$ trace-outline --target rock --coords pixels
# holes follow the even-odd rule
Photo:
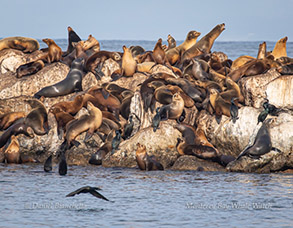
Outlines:
[[[210,161],[205,160],[197,158],[197,157],[189,155],[183,155],[185,156],[180,156],[176,161],[174,165],[173,165],[171,169],[174,170],[187,170],[206,171],[225,171],[225,168],[217,163]]]
[[[10,74],[5,74],[1,76],[0,95],[0,99],[4,99],[16,97],[23,95],[28,96],[32,96],[41,89],[47,86],[52,85],[61,81],[66,77],[69,71],[69,67],[63,63],[57,62],[46,66],[36,74],[18,79]]]
[[[151,127],[144,128],[139,130],[134,136],[129,139],[122,142],[121,143],[118,150],[112,155],[109,152],[103,161],[103,167],[136,167],[136,160],[135,156],[137,143],[145,145],[149,155],[155,155],[158,161],[163,165],[165,169],[171,167],[174,163],[178,157],[178,153],[176,149],[177,138],[181,137],[181,133],[172,127],[177,123],[174,120],[162,121],[160,127],[155,133]]]
[[[289,109],[293,110],[293,93],[287,91],[292,91],[292,87],[293,77],[288,75],[283,76],[278,72],[277,72],[275,68],[271,68],[267,73],[259,75],[248,77],[244,77],[240,79],[238,83],[240,87],[245,100],[245,106],[251,106],[257,108],[263,107],[261,106],[265,98],[269,99],[270,103],[275,105],[276,107],[284,109]]]

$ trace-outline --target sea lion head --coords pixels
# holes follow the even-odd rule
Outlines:
[[[225,23],[220,24],[217,26],[219,26],[221,31],[225,30]]]
[[[69,25],[67,28],[68,32],[73,31],[73,30]]]
[[[173,94],[172,100],[174,101],[183,100],[179,93],[174,93],[176,94]]]
[[[194,30],[192,31],[190,31],[187,36],[187,40],[191,40],[195,39],[201,35],[201,33]]]
[[[137,143],[137,147],[136,154],[141,154],[146,153],[146,146],[139,143]]]

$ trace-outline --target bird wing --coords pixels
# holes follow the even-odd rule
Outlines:
[[[66,195],[66,197],[71,197],[77,194],[83,193],[84,190],[88,188],[88,186],[84,187],[82,187]]]
[[[94,196],[98,198],[100,198],[107,201],[110,201],[98,192],[93,189],[93,190],[90,191],[90,193]]]

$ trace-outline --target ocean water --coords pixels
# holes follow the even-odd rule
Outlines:
[[[293,227],[293,175],[287,174],[255,174],[212,172],[180,171],[159,171],[145,172],[138,169],[116,168],[106,168],[94,166],[70,166],[66,176],[60,176],[56,166],[51,173],[44,173],[42,164],[30,164],[14,165],[0,164],[0,228],[25,227],[33,228],[48,227],[127,227],[131,228],[152,227],[255,227]],[[256,57],[260,42],[215,42],[212,51],[224,51],[233,60],[242,55],[250,55]],[[157,41],[105,41],[100,41],[102,50],[122,51],[122,46],[141,45],[147,50],[152,50]],[[64,197],[69,193],[85,185],[96,186],[103,189],[99,192],[113,202],[104,201],[89,194],[82,194],[71,197]],[[55,40],[64,51],[67,47],[67,39]],[[288,56],[293,57],[293,43],[287,43]],[[272,50],[275,42],[267,42],[268,50]],[[47,46],[40,41],[41,47]]]

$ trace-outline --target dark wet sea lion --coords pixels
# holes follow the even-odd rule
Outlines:
[[[4,114],[1,116],[0,117],[0,130],[5,130],[9,127],[17,120],[26,116],[26,113],[21,111],[22,112],[11,112]]]
[[[74,49],[73,45],[72,44],[73,42],[77,42],[81,41],[81,39],[76,33],[70,26],[67,27],[68,33],[68,45],[67,49],[66,54],[70,54]]]
[[[42,96],[47,97],[54,97],[66,95],[71,93],[76,92],[82,91],[82,79],[84,75],[83,66],[83,64],[84,60],[80,58],[73,60],[70,70],[65,79],[53,85],[49,86],[43,88],[34,95],[34,97],[39,98]]]
[[[136,155],[136,159],[138,167],[142,170],[150,171],[155,170],[164,170],[164,167],[153,157],[155,156],[150,156],[147,154],[145,145],[141,145],[139,142],[137,145]]]
[[[88,58],[88,56],[85,51],[82,45],[81,46],[81,42],[77,42],[79,43],[73,43],[73,46],[74,48],[72,52],[66,56],[62,58],[61,62],[62,62],[71,67],[72,62],[77,58],[82,58],[86,61]]]
[[[269,124],[271,120],[272,119],[267,119],[269,120],[264,121],[255,138],[253,145],[247,148],[242,152],[241,152],[237,158],[237,160],[243,156],[248,156],[254,158],[259,158],[260,156],[265,154],[269,152],[273,149],[270,135],[269,128]]]
[[[219,24],[216,26],[207,34],[196,43],[190,48],[182,54],[181,63],[185,60],[187,59],[191,59],[203,53],[209,53],[216,39],[222,32],[225,28],[225,24],[223,23],[221,24]]]
[[[45,65],[43,61],[41,60],[37,60],[37,61],[26,63],[28,64],[24,64],[18,67],[16,71],[17,75],[15,76],[18,78],[20,78],[24,76],[28,76],[34,74],[38,72],[42,69],[43,69]]]
[[[165,65],[171,69],[172,69],[172,68],[166,57],[165,51],[163,50],[162,45],[162,39],[160,38],[157,42],[153,50],[153,58],[156,64],[160,64]]]
[[[34,136],[32,128],[27,125],[24,123],[24,119],[20,119],[17,121],[7,129],[4,132],[0,137],[0,148],[1,148],[5,145],[12,135],[16,135],[23,134],[28,137],[33,138]]]
[[[30,100],[25,101],[32,107],[32,109],[27,116],[26,116],[24,121],[26,125],[32,128],[35,134],[40,135],[44,135],[48,133],[49,131],[48,120],[48,116],[47,111],[44,105],[41,101],[34,99]]]

